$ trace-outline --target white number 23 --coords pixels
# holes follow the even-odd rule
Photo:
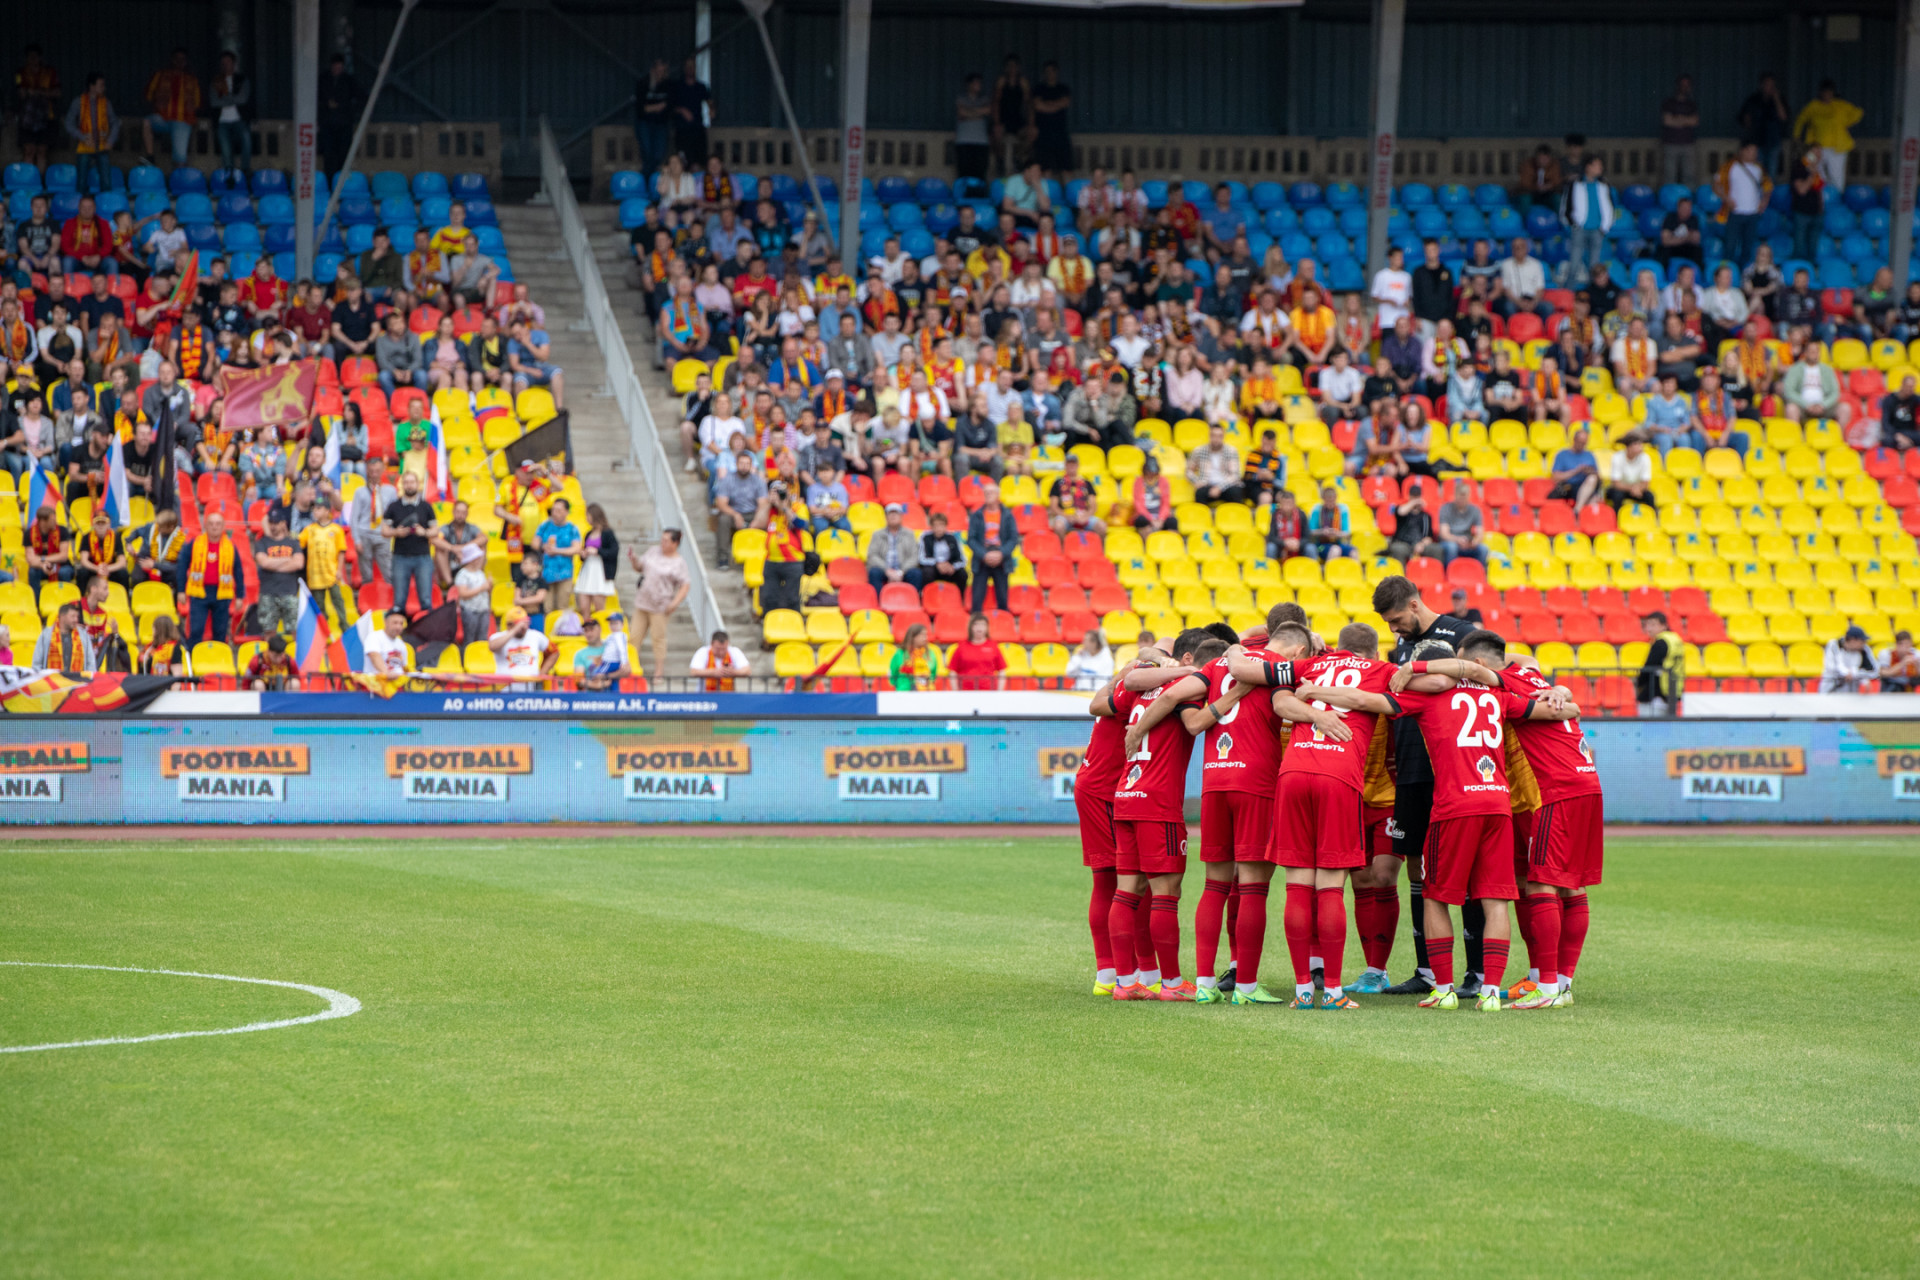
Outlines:
[[[1451,708],[1464,710],[1466,714],[1456,739],[1457,745],[1463,748],[1486,747],[1494,750],[1501,746],[1503,738],[1499,699],[1489,692],[1477,694],[1461,691],[1454,694],[1450,703]],[[1477,714],[1481,708],[1485,708],[1485,728],[1476,727]]]

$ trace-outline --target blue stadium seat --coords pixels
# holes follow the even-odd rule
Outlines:
[[[1141,182],[1141,188],[1147,199],[1149,209],[1157,209],[1164,206],[1167,202],[1168,192],[1168,185],[1164,180],[1153,179]]]
[[[1469,205],[1455,210],[1447,219],[1455,236],[1463,240],[1468,240],[1489,235],[1486,216],[1479,208]],[[1437,209],[1421,210],[1421,214],[1438,213]]]
[[[1249,232],[1247,237],[1251,256],[1255,261],[1263,260],[1268,249],[1273,244],[1273,238],[1264,231],[1255,230]]]
[[[887,234],[883,229],[870,229],[863,232],[860,241],[860,251],[862,259],[868,259],[881,255],[884,251]]]
[[[177,197],[174,204],[176,216],[183,225],[210,224],[214,223],[214,212],[210,199],[204,194],[189,193]]]
[[[1311,182],[1300,182],[1292,185],[1288,193],[1289,203],[1297,210],[1304,210],[1309,207],[1323,204],[1323,193],[1319,185]]]
[[[387,229],[391,242],[397,250],[404,253],[412,249],[418,226],[410,223],[388,225]]]
[[[791,227],[798,229],[802,223],[806,212],[813,207],[796,199],[784,201],[781,207],[782,216]]]
[[[1828,205],[1825,210],[1822,222],[1822,228],[1826,234],[1839,238],[1848,234],[1854,230],[1857,222],[1854,212],[1837,203]]]
[[[416,213],[414,205],[410,197],[404,195],[394,196],[389,195],[379,200],[377,211],[379,219],[382,223],[390,224],[416,221]]]
[[[920,206],[910,201],[903,201],[888,208],[886,215],[887,225],[898,233],[924,225],[924,217]]]
[[[1447,213],[1439,207],[1431,206],[1424,206],[1414,210],[1412,222],[1414,232],[1423,238],[1442,238],[1449,234],[1449,221]]]
[[[1250,198],[1255,208],[1264,214],[1285,206],[1285,191],[1279,184],[1271,181],[1263,181],[1253,185],[1250,190]]]
[[[1324,201],[1329,208],[1339,211],[1355,207],[1364,207],[1365,199],[1364,194],[1358,186],[1350,182],[1336,182],[1326,186],[1323,193]]]
[[[1326,266],[1325,279],[1330,289],[1341,293],[1359,291],[1365,287],[1365,275],[1361,264],[1352,257],[1332,259]]]
[[[1482,210],[1490,212],[1495,209],[1507,206],[1509,202],[1506,190],[1497,184],[1486,183],[1476,187],[1473,194],[1474,204]]]
[[[1429,185],[1422,183],[1407,183],[1397,189],[1396,194],[1402,207],[1410,211],[1432,205],[1434,201],[1434,193]]]
[[[344,195],[340,200],[337,207],[338,221],[347,224],[365,223],[370,225],[377,224],[380,220],[372,202],[364,197],[353,195]],[[410,204],[407,212],[411,214]]]
[[[1274,236],[1282,236],[1297,229],[1299,225],[1299,215],[1288,205],[1282,204],[1267,211],[1263,220],[1263,226],[1268,233]]]
[[[1330,262],[1339,258],[1351,256],[1352,250],[1348,238],[1336,232],[1329,232],[1318,237],[1314,243],[1315,256],[1322,261]]]
[[[292,225],[295,221],[296,207],[291,197],[285,194],[267,194],[260,198],[257,213],[259,222],[270,225]]]
[[[1859,225],[1860,232],[1876,239],[1886,239],[1890,233],[1891,215],[1887,210],[1875,207],[1861,211]]]
[[[1437,205],[1444,210],[1451,212],[1457,209],[1471,204],[1471,192],[1465,185],[1457,183],[1448,183],[1438,188],[1435,194]]]
[[[1390,208],[1388,222],[1388,233],[1390,240],[1401,238],[1409,239],[1416,246],[1415,253],[1419,252],[1420,238],[1414,234],[1411,219],[1405,211],[1397,208]]]
[[[497,226],[479,227],[474,230],[475,241],[480,251],[490,256],[499,256],[504,254],[506,250],[503,234]]]
[[[924,206],[931,206],[952,203],[953,195],[951,186],[945,179],[936,177],[924,177],[914,184],[913,198]]]
[[[1839,256],[1856,266],[1864,262],[1872,261],[1877,264],[1883,257],[1876,250],[1875,243],[1872,238],[1857,231],[1846,235],[1839,246]]]
[[[770,176],[772,195],[775,200],[781,202],[798,201],[802,194],[799,183],[790,175],[783,173],[776,173]]]
[[[251,185],[253,193],[257,198],[275,194],[289,194],[290,186],[287,174],[280,169],[258,169],[251,176]]]
[[[1538,240],[1561,233],[1562,228],[1560,217],[1553,208],[1543,205],[1535,205],[1525,214],[1524,225],[1526,234]]]
[[[245,175],[228,170],[216,170],[207,176],[208,194],[217,200],[222,196],[236,192],[243,194],[250,194]]]
[[[348,253],[356,255],[371,250],[373,243],[375,228],[362,224],[344,228],[344,242]]]
[[[96,195],[96,211],[100,217],[110,220],[120,211],[131,208],[126,193],[122,190],[107,190]]]
[[[1626,274],[1617,281],[1623,289],[1637,286],[1639,275],[1645,269],[1653,272],[1655,282],[1663,287],[1667,282],[1666,268],[1655,258],[1639,258],[1632,261],[1626,268]]]
[[[1822,258],[1819,263],[1815,284],[1819,289],[1843,288],[1852,288],[1855,282],[1853,265],[1841,257]]]
[[[372,200],[371,186],[367,175],[359,170],[348,174],[339,183],[343,199],[350,196]]]
[[[198,170],[185,165],[174,170],[168,175],[167,189],[176,196],[191,194],[206,194],[206,177]]]
[[[1658,193],[1658,204],[1665,211],[1671,212],[1682,198],[1689,198],[1694,194],[1692,188],[1684,184],[1676,183],[1669,183],[1661,186]]]
[[[873,178],[863,176],[860,183],[860,195],[862,202],[878,200]]]
[[[1718,194],[1708,186],[1702,185],[1695,194],[1694,198],[1696,211],[1703,220],[1710,219],[1719,212],[1722,202]]]
[[[644,224],[649,203],[646,199],[636,196],[621,200],[619,207],[620,224],[623,230],[631,230]]]
[[[196,250],[211,250],[216,252],[221,249],[222,244],[219,232],[212,223],[188,223],[185,228],[189,247]]]
[[[883,205],[890,205],[913,200],[913,186],[904,178],[890,175],[879,179],[875,185],[874,195]]]
[[[862,231],[880,230],[884,232],[887,227],[887,211],[875,202],[863,202],[860,207],[859,226]]]
[[[641,174],[632,170],[622,170],[613,174],[610,180],[610,197],[617,203],[644,195],[645,182]]]
[[[1879,198],[1876,189],[1866,184],[1854,183],[1846,187],[1843,196],[1843,201],[1847,208],[1858,214],[1867,210],[1878,206]]]
[[[263,248],[271,253],[289,252],[293,250],[296,240],[294,227],[290,224],[262,224]]]
[[[371,178],[371,192],[376,202],[396,197],[407,197],[410,193],[409,183],[405,175],[393,170],[383,170],[373,174]]]
[[[77,216],[80,197],[76,191],[49,192],[50,202],[49,214],[52,221],[57,224]]]
[[[1619,195],[1619,203],[1627,210],[1637,215],[1658,205],[1658,200],[1652,187],[1645,184],[1633,184],[1624,188]]]
[[[44,189],[50,192],[72,192],[77,190],[77,168],[70,164],[52,164],[47,167],[44,177]]]
[[[1518,212],[1510,207],[1502,207],[1492,211],[1488,216],[1488,229],[1490,234],[1502,240],[1508,240],[1523,234],[1525,230],[1523,221]]]
[[[167,189],[165,175],[156,167],[149,165],[138,165],[129,172],[127,179],[127,188],[130,194],[138,194],[148,192],[163,192]]]
[[[243,222],[250,223],[254,221],[254,207],[251,199],[245,194],[230,193],[219,197],[216,207],[216,220],[222,224]]]
[[[297,261],[294,251],[288,250],[275,251],[272,255],[272,261],[277,275],[284,280],[292,281],[296,279]]]
[[[258,251],[262,246],[262,239],[258,228],[253,222],[235,222],[224,227],[222,238],[222,242],[227,251],[247,250]]]
[[[38,191],[42,189],[42,175],[36,166],[22,162],[8,164],[0,181],[6,192],[10,194],[16,191]]]
[[[753,203],[759,198],[762,184],[760,179],[752,173],[735,173],[733,175],[740,201],[744,203]]]
[[[1341,233],[1350,237],[1365,237],[1368,231],[1368,210],[1362,205],[1350,205],[1339,208],[1338,225]]]
[[[445,176],[436,171],[424,171],[414,175],[411,181],[411,193],[417,199],[423,200],[432,196],[445,196],[449,194],[449,185]]]
[[[929,227],[911,229],[903,233],[901,240],[902,251],[914,258],[922,258],[933,253],[936,247],[934,234]]]
[[[821,200],[828,204],[838,203],[840,196],[838,185],[833,179],[823,174],[816,174],[813,181],[813,185]]]
[[[325,236],[318,241],[315,247],[316,253],[332,253],[343,257],[347,251],[343,227],[336,221],[327,227]]]
[[[169,206],[169,200],[163,192],[145,191],[135,195],[132,202],[132,211],[137,223],[153,217]]]
[[[314,260],[314,279],[318,282],[331,283],[336,277],[343,255],[337,252],[317,253]]]
[[[1389,244],[1400,248],[1409,262],[1417,262],[1423,260],[1424,252],[1424,240],[1410,232],[1397,235],[1389,234]]]
[[[1195,179],[1188,179],[1183,182],[1182,189],[1186,199],[1190,202],[1203,206],[1211,204],[1213,196],[1211,184]]]
[[[498,218],[492,201],[484,197],[474,197],[466,200],[468,225],[476,227],[484,225],[498,225]]]
[[[510,284],[515,283],[515,276],[511,262],[503,256],[495,260],[499,273],[498,280]]]
[[[924,223],[925,229],[930,233],[929,242],[932,236],[946,236],[957,224],[957,211],[951,203],[936,203],[926,207]]]
[[[470,172],[456,175],[451,184],[451,194],[461,199],[488,198],[491,194],[484,174]]]
[[[419,204],[417,220],[420,224],[436,228],[450,224],[451,219],[450,208],[452,202],[449,196],[441,195],[431,195],[422,199]],[[413,221],[413,218],[395,220],[398,221]]]
[[[1537,256],[1550,266],[1556,266],[1569,260],[1570,254],[1567,238],[1563,235],[1556,234],[1536,243]]]
[[[1279,238],[1282,254],[1290,261],[1295,261],[1302,257],[1311,256],[1313,239],[1301,231],[1295,230],[1282,234]]]
[[[1337,215],[1331,210],[1323,205],[1316,204],[1308,207],[1301,213],[1300,224],[1301,230],[1311,237],[1317,237],[1333,231],[1338,223]]]

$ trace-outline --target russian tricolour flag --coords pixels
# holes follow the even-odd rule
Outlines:
[[[42,507],[51,503],[57,504],[60,499],[60,489],[57,477],[47,468],[45,459],[35,458],[28,479],[28,500],[25,517],[30,521],[35,517]]]
[[[337,638],[335,623],[327,618],[319,603],[303,582],[300,587],[300,608],[295,630],[295,663],[302,672],[330,670],[336,672],[360,672],[365,666],[365,646],[373,632],[371,612],[363,613],[354,625],[339,627]]]
[[[428,500],[432,502],[449,501],[453,496],[443,424],[438,406],[430,403],[430,429],[429,442],[432,450],[428,458],[428,476],[425,488]]]
[[[110,445],[105,491],[103,501],[112,523],[117,528],[127,528],[133,523],[130,506],[130,492],[121,439],[116,431]]]

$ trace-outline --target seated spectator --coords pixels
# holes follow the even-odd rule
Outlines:
[[[1630,400],[1633,396],[1652,393],[1658,386],[1656,370],[1659,362],[1659,348],[1647,335],[1645,321],[1636,315],[1629,322],[1624,333],[1613,341],[1611,355],[1616,391]],[[1624,307],[1627,295],[1622,295]]]
[[[1320,290],[1310,286],[1302,290],[1300,303],[1289,312],[1288,345],[1292,362],[1303,370],[1328,363],[1337,339],[1337,319],[1333,310],[1324,304]]]
[[[1048,496],[1050,527],[1063,538],[1070,532],[1090,532],[1104,535],[1106,528],[1105,522],[1096,515],[1097,492],[1092,484],[1082,475],[1079,456],[1068,454],[1064,460],[1062,474]]]
[[[1483,625],[1483,616],[1480,610],[1469,606],[1467,591],[1463,588],[1453,588],[1450,597],[1451,603],[1446,615],[1464,622],[1477,629]]]
[[[1267,531],[1266,552],[1268,558],[1280,562],[1299,555],[1310,554],[1306,516],[1298,507],[1292,491],[1281,487],[1274,494]]]
[[[1829,641],[1825,647],[1819,693],[1860,692],[1865,683],[1879,678],[1878,664],[1869,644],[1869,637],[1864,629],[1856,625],[1849,627],[1842,636]]]
[[[997,609],[1008,609],[1009,576],[1012,568],[1014,550],[1019,544],[1019,535],[1011,512],[1002,506],[998,485],[986,487],[984,505],[974,511],[970,517],[968,543],[972,558],[972,610],[977,613],[981,610],[989,583],[993,587]]]
[[[1695,370],[1703,359],[1704,345],[1698,336],[1687,328],[1683,314],[1669,310],[1664,317],[1662,334],[1655,340],[1657,368],[1660,377],[1673,376],[1681,390],[1691,392],[1699,385]]]
[[[1338,345],[1330,354],[1330,366],[1320,372],[1318,384],[1321,400],[1319,415],[1329,425],[1348,420],[1356,420],[1366,415],[1362,395],[1365,385],[1365,376],[1350,363],[1350,354],[1347,348]]]
[[[1899,389],[1883,398],[1881,405],[1881,418],[1885,442],[1896,449],[1907,450],[1920,446],[1920,392],[1916,391],[1916,377],[1910,371],[1901,377]]]
[[[1663,375],[1658,379],[1654,393],[1647,396],[1644,402],[1644,430],[1663,458],[1671,448],[1678,446],[1704,450],[1705,441],[1696,428],[1693,401],[1679,392],[1677,378],[1672,375]]]
[[[383,332],[375,339],[374,356],[378,369],[379,384],[389,397],[401,386],[410,386],[425,390],[429,385],[429,378],[424,365],[423,353],[418,338],[406,329],[403,316],[397,311],[386,315]]]
[[[920,566],[920,538],[902,525],[906,506],[893,502],[885,507],[885,525],[872,533],[866,558],[868,581],[877,593],[887,585],[904,582],[918,589],[923,586],[924,579]]]
[[[550,360],[550,339],[544,330],[531,327],[526,320],[515,322],[512,339],[508,343],[508,364],[516,394],[532,386],[544,386],[550,389],[556,409],[564,407],[564,371]]]
[[[895,691],[927,691],[938,687],[947,677],[947,669],[938,648],[928,644],[928,629],[925,624],[915,623],[908,627],[890,662],[889,679]]]
[[[152,621],[152,641],[142,648],[135,666],[138,674],[192,676],[192,664],[187,647],[182,643],[177,618],[167,615],[159,615]]]
[[[1425,487],[1417,480],[1409,483],[1405,500],[1394,508],[1396,527],[1387,549],[1388,556],[1406,562],[1417,556],[1430,556],[1440,558],[1440,544],[1436,537],[1436,524],[1427,507]]]
[[[287,636],[276,632],[268,637],[265,646],[250,659],[244,675],[251,690],[299,692],[303,687],[293,655],[289,654]]]
[[[757,467],[752,452],[742,448],[732,454],[733,466],[715,478],[713,500],[716,519],[717,563],[722,568],[733,567],[733,535],[743,529],[755,527],[765,520],[767,512],[768,489],[762,468]],[[736,432],[735,440],[744,439]]]
[[[1494,351],[1491,367],[1484,377],[1485,386],[1483,397],[1488,412],[1495,417],[1526,420],[1528,397],[1519,371],[1513,368],[1508,350],[1503,347]]]
[[[95,648],[87,633],[81,626],[82,607],[80,601],[68,600],[56,610],[54,627],[41,631],[30,662],[31,667],[39,671],[57,671],[72,675],[92,675],[97,669]]]
[[[1330,484],[1321,489],[1321,502],[1307,516],[1307,553],[1324,562],[1334,558],[1351,557],[1354,553],[1351,543],[1350,518],[1344,506],[1340,503],[1337,489]]]
[[[1652,460],[1646,451],[1647,436],[1644,430],[1634,430],[1619,438],[1622,449],[1612,454],[1610,459],[1609,482],[1604,492],[1605,500],[1617,510],[1625,503],[1632,502],[1648,506],[1655,505],[1650,490],[1652,475]]]
[[[1115,669],[1114,655],[1100,630],[1092,629],[1084,633],[1082,643],[1070,655],[1064,674],[1072,689],[1095,692],[1112,679]]]
[[[1553,488],[1548,492],[1551,499],[1571,501],[1577,509],[1592,502],[1599,489],[1600,481],[1597,458],[1588,448],[1589,434],[1584,427],[1576,427],[1571,435],[1568,447],[1557,454],[1552,463]]]
[[[1851,422],[1851,408],[1842,400],[1838,376],[1833,367],[1822,360],[1819,346],[1809,342],[1802,351],[1800,358],[1785,372],[1780,387],[1786,417],[1796,422],[1830,419],[1838,421],[1843,429]]]
[[[1523,372],[1522,381],[1535,421],[1556,420],[1564,423],[1568,421],[1570,409],[1569,397],[1571,393],[1557,357],[1552,352],[1542,352],[1538,369]]]
[[[118,273],[118,264],[113,255],[113,234],[111,226],[97,215],[95,199],[89,194],[81,194],[76,215],[65,222],[59,234],[62,262],[67,273],[105,274],[114,275]]]
[[[1500,290],[1493,303],[1493,310],[1503,317],[1511,317],[1516,311],[1531,311],[1545,319],[1552,316],[1552,305],[1542,297],[1546,289],[1546,278],[1542,263],[1530,255],[1530,242],[1524,237],[1516,237],[1511,243],[1511,255],[1499,263]]]
[[[1260,447],[1248,455],[1242,475],[1243,500],[1257,506],[1269,504],[1273,500],[1276,489],[1284,485],[1286,474],[1286,456],[1279,451],[1275,430],[1262,430]]]
[[[1737,336],[1745,326],[1751,312],[1747,295],[1734,280],[1734,269],[1731,264],[1723,263],[1714,271],[1712,286],[1701,296],[1701,309],[1712,329],[1707,335],[1710,346],[1717,348],[1719,342]]]
[[[407,624],[406,614],[396,607],[385,612],[381,628],[363,641],[363,673],[375,675],[397,675],[406,673],[410,668],[409,648],[402,636]]]
[[[1882,693],[1911,693],[1920,687],[1920,651],[1916,651],[1912,633],[1904,628],[1895,633],[1893,644],[1878,655]]]
[[[954,677],[955,688],[962,690],[1004,690],[1006,686],[1006,659],[999,646],[989,639],[989,620],[983,613],[975,612],[969,619],[967,639],[954,646],[948,665]]]
[[[1170,483],[1163,474],[1157,457],[1150,455],[1145,459],[1142,473],[1134,478],[1131,496],[1133,526],[1145,534],[1163,529],[1178,531],[1179,525],[1173,511]]]
[[[1210,505],[1226,502],[1245,502],[1246,490],[1241,481],[1241,463],[1237,449],[1225,441],[1224,426],[1215,425],[1209,428],[1208,443],[1187,456],[1187,476],[1194,488],[1196,501]]]
[[[970,473],[982,473],[994,482],[994,492],[1006,471],[1006,462],[999,445],[999,427],[985,414],[984,397],[976,397],[976,404],[957,421],[953,431],[953,462],[956,481],[964,481]]]
[[[1032,426],[1026,421],[1024,404],[1017,394],[1004,406],[1005,418],[996,427],[998,443],[1006,474],[1031,476],[1033,472],[1032,454],[1036,443]]]
[[[1659,247],[1655,255],[1664,265],[1670,267],[1676,261],[1690,262],[1697,270],[1703,260],[1703,243],[1701,223],[1695,211],[1692,196],[1682,196],[1673,209],[1663,217],[1659,238]]]
[[[1694,427],[1704,449],[1731,448],[1745,458],[1750,443],[1748,433],[1736,429],[1737,415],[1732,395],[1721,386],[1718,368],[1710,366],[1701,371],[1698,390],[1694,396]]]
[[[487,643],[495,655],[496,673],[514,678],[509,688],[515,691],[527,691],[542,685],[558,664],[558,652],[543,633],[532,628],[530,615],[524,608],[513,607],[501,619],[502,630],[490,636]]]
[[[717,629],[710,638],[709,643],[695,652],[689,667],[690,674],[703,680],[702,689],[711,692],[734,690],[737,679],[751,676],[751,668],[746,653],[731,644],[728,633]]]
[[[623,679],[633,674],[625,634],[617,630],[609,634],[598,617],[590,615],[582,619],[582,631],[586,644],[575,653],[572,672],[582,690],[598,691],[612,689]]]
[[[1445,564],[1451,564],[1455,559],[1464,558],[1476,560],[1484,566],[1489,561],[1489,550],[1485,542],[1484,517],[1479,507],[1468,500],[1463,490],[1456,489],[1452,498],[1439,506],[1435,521],[1435,546],[1432,553]]]

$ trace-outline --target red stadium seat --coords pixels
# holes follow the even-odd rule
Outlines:
[[[1497,508],[1517,504],[1520,500],[1520,488],[1510,477],[1501,476],[1487,478],[1482,487],[1481,501],[1484,506]]]
[[[1560,615],[1561,637],[1565,642],[1576,646],[1597,641],[1602,638],[1602,631],[1596,616],[1584,610]]]
[[[869,477],[855,473],[850,473],[845,477],[843,482],[848,490],[850,502],[871,502],[877,500],[873,483]]]
[[[948,612],[965,612],[966,604],[958,587],[949,582],[934,582],[927,584],[922,593],[922,604],[925,609],[936,616]]]
[[[1640,620],[1629,613],[1607,613],[1599,615],[1602,625],[1602,639],[1611,644],[1620,645],[1642,640],[1644,635]]]
[[[1920,502],[1920,486],[1912,476],[1898,475],[1882,481],[1882,495],[1885,502],[1891,506],[1903,509],[1912,507]]]
[[[961,642],[967,639],[969,615],[962,609],[943,609],[933,613],[932,634],[934,642],[942,644],[952,644]]]
[[[1445,570],[1440,561],[1432,557],[1418,556],[1409,561],[1406,566],[1406,576],[1417,585],[1425,586],[1445,582]]]
[[[1398,504],[1401,500],[1399,484],[1395,478],[1388,476],[1369,476],[1361,481],[1360,492],[1362,500],[1369,506],[1377,507],[1386,504]]]
[[[1704,589],[1693,586],[1683,586],[1674,588],[1671,594],[1671,614],[1690,616],[1708,614],[1713,612]]]
[[[1486,582],[1486,569],[1478,560],[1466,557],[1459,557],[1447,565],[1446,575],[1449,583],[1456,586],[1466,585]]]
[[[1009,610],[1016,614],[1034,611],[1045,607],[1045,595],[1038,587],[1029,585],[1016,585],[1009,588]]]
[[[1086,531],[1070,531],[1062,540],[1063,552],[1068,560],[1076,562],[1096,561],[1106,562],[1102,535]]]
[[[1130,610],[1131,606],[1130,596],[1126,589],[1117,585],[1094,587],[1089,594],[1089,605],[1092,611],[1103,616],[1108,613]]]
[[[1451,608],[1451,593],[1453,588],[1445,582],[1437,582],[1428,584],[1421,588],[1421,600],[1431,609],[1438,613],[1443,613]]]
[[[994,609],[988,612],[989,628],[989,638],[996,643],[1018,643],[1017,617],[1012,611]]]
[[[1508,337],[1521,345],[1544,336],[1544,322],[1536,313],[1517,310],[1507,321]]]
[[[1481,500],[1479,486],[1469,477],[1457,474],[1448,476],[1443,480],[1442,495],[1442,503],[1451,502],[1459,498],[1477,505]]]
[[[1083,639],[1087,631],[1099,629],[1101,619],[1092,612],[1082,610],[1063,613],[1059,617],[1059,628],[1063,643],[1076,644]]]
[[[856,612],[879,608],[877,595],[870,583],[864,580],[839,586],[837,591],[840,611],[849,617]],[[863,563],[857,560],[851,561],[856,564]]]
[[[922,478],[919,485],[920,502],[931,510],[939,504],[957,501],[957,491],[952,479],[943,475],[933,474]]]
[[[1535,530],[1534,509],[1515,503],[1499,508],[1496,514],[1496,524],[1499,532],[1509,537]]]
[[[1626,595],[1627,607],[1632,613],[1642,617],[1657,611],[1665,611],[1668,607],[1665,592],[1658,588],[1649,586],[1632,588]]]
[[[1092,559],[1068,562],[1074,565],[1078,582],[1084,587],[1091,589],[1117,584],[1117,565],[1103,557]]]
[[[857,557],[841,557],[826,562],[825,567],[828,580],[839,590],[843,590],[848,586],[856,583],[864,585],[868,583],[865,561]]]
[[[1057,615],[1047,610],[1039,610],[1020,615],[1018,622],[1019,642],[1025,644],[1058,643],[1062,640]]]
[[[1728,640],[1724,620],[1715,613],[1705,613],[1684,615],[1678,619],[1678,624],[1675,628],[1686,642],[1701,645]]]
[[[986,490],[992,482],[983,478],[978,473],[968,474],[964,481],[958,485],[958,500],[970,512],[984,505]]]
[[[1532,588],[1511,588],[1504,593],[1503,607],[1511,613],[1518,614],[1533,612],[1549,612],[1540,590]]]
[[[1030,560],[1036,563],[1050,559],[1064,559],[1065,554],[1059,538],[1049,530],[1043,528],[1038,530],[1025,532],[1022,538],[1022,548]]]
[[[1558,500],[1547,500],[1540,505],[1538,516],[1538,529],[1551,538],[1577,529],[1577,522],[1571,503]]]
[[[1056,613],[1065,613],[1071,611],[1083,611],[1089,608],[1089,599],[1087,593],[1077,585],[1055,586],[1046,593],[1046,607]]]
[[[1049,589],[1065,584],[1070,584],[1075,581],[1074,566],[1063,558],[1034,559],[1034,570],[1037,584],[1043,589]]]
[[[1519,639],[1531,647],[1562,639],[1557,618],[1552,614],[1542,611],[1531,611],[1518,615]]]
[[[1586,607],[1598,616],[1615,614],[1632,618],[1633,614],[1627,603],[1626,594],[1616,587],[1597,587],[1589,590],[1586,595]]]
[[[878,606],[882,611],[891,614],[899,611],[920,609],[922,605],[919,591],[908,582],[887,583],[879,592]]]
[[[1030,535],[1048,530],[1048,510],[1038,504],[1026,503],[1011,508],[1016,528],[1023,538]]]
[[[915,502],[917,496],[912,482],[904,475],[898,472],[889,472],[876,485],[877,500],[883,504],[906,504]]]
[[[1549,588],[1543,593],[1547,610],[1561,615],[1586,609],[1586,603],[1579,588],[1567,586]]]
[[[1605,503],[1591,503],[1578,511],[1578,530],[1590,538],[1596,537],[1603,533],[1617,531],[1617,516],[1613,509]]]
[[[931,620],[925,612],[914,610],[889,615],[889,622],[894,642],[901,643],[904,639],[907,629],[914,625],[926,625],[932,630]],[[949,641],[939,641],[943,643],[953,643]]]

